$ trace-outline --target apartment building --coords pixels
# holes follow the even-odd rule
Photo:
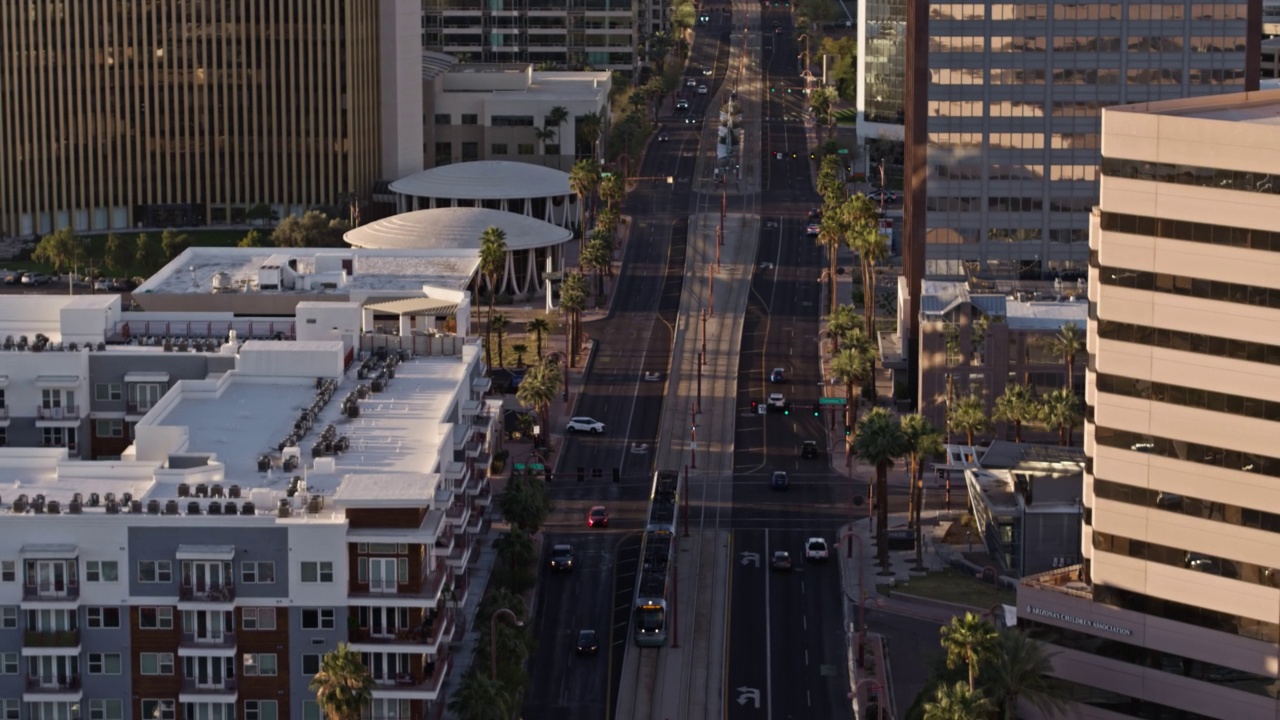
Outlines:
[[[67,226],[83,232],[244,222],[249,208],[266,203],[280,216],[318,206],[346,206],[347,200],[368,198],[378,179],[393,179],[421,169],[421,156],[403,150],[422,146],[420,3],[415,0],[250,0],[238,3],[183,3],[172,0],[124,0],[112,3],[6,3],[0,6],[0,44],[8,70],[0,80],[0,95],[21,100],[0,107],[0,111],[0,236],[35,237]]]
[[[995,402],[1009,384],[1027,384],[1041,394],[1066,386],[1067,368],[1063,358],[1052,351],[1049,341],[1065,325],[1072,322],[1083,331],[1088,321],[1088,307],[1081,289],[1070,294],[1055,292],[1051,287],[1045,291],[998,290],[994,287],[971,287],[971,283],[943,280],[926,280],[923,284],[922,310],[919,320],[920,375],[918,379],[922,399],[918,410],[939,428],[946,427],[947,398],[958,399],[973,395],[983,399],[990,415]],[[885,365],[894,371],[895,381],[908,386],[907,365],[899,353],[885,353]],[[1013,428],[998,424],[1000,438],[1013,439]],[[1083,373],[1083,358],[1076,362],[1077,373]]]
[[[1073,684],[1079,717],[1263,718],[1280,714],[1275,691],[1280,672],[1280,577],[1275,509],[1280,503],[1272,477],[1280,477],[1275,440],[1280,413],[1280,291],[1278,250],[1280,139],[1280,90],[1132,105],[1102,111],[1101,203],[1090,218],[1089,348],[1082,565],[1028,579],[1018,590],[1019,625],[1055,647],[1054,673]]]
[[[375,681],[370,718],[437,718],[445,700],[444,680],[454,662],[449,643],[463,632],[481,589],[471,587],[468,576],[491,497],[486,472],[497,412],[483,398],[487,385],[478,344],[458,344],[455,353],[423,357],[391,350],[352,355],[348,341],[304,338],[300,341],[246,341],[229,349],[235,368],[207,378],[176,381],[136,425],[134,441],[112,462],[67,461],[64,450],[8,448],[0,454],[0,474],[7,488],[0,504],[0,694],[0,710],[15,720],[98,718],[320,720],[310,683],[323,654],[344,641],[360,652]]]
[[[638,69],[637,46],[642,43],[640,11],[651,4],[627,0],[467,0],[424,0],[422,45],[428,51],[449,53],[468,63],[523,63],[577,70],[588,68],[633,73]]]
[[[1196,4],[1149,2],[956,3],[937,0],[907,2],[907,162],[906,237],[924,239],[919,258],[921,277],[1037,279],[1068,270],[1083,271],[1088,257],[1088,219],[1099,193],[1100,117],[1102,108],[1123,104],[1229,93],[1258,87],[1261,0],[1221,0]]]

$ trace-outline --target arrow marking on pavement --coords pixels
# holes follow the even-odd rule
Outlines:
[[[760,567],[760,557],[758,553],[746,551],[742,551],[741,556],[740,563],[745,566],[749,565],[753,565],[756,567]]]
[[[755,709],[760,709],[760,694],[758,689],[743,686],[736,689],[739,694],[737,700],[740,705],[744,705],[750,701]]]

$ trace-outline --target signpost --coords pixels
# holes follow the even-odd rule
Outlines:
[[[847,399],[843,397],[829,397],[825,396],[820,398],[819,399],[819,405],[847,406]]]

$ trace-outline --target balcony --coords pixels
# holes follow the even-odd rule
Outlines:
[[[72,630],[47,631],[37,630],[28,630],[24,632],[23,641],[23,648],[70,648],[79,647],[81,643],[79,629]]]
[[[1020,585],[1024,587],[1064,594],[1091,601],[1093,597],[1092,586],[1083,581],[1080,565],[1046,571],[1038,574],[1027,576],[1021,579]]]
[[[465,488],[465,493],[470,496],[475,496],[479,494],[487,479],[482,472],[476,472],[467,482]]]
[[[471,425],[478,427],[487,427],[492,423],[494,415],[491,412],[487,411],[480,412],[472,416]]]
[[[468,537],[464,536],[457,541],[447,557],[445,562],[452,568],[459,569],[465,566],[470,556],[471,552],[472,543]]]
[[[26,677],[26,693],[47,693],[51,694],[80,692],[80,675],[61,675],[55,678],[31,676]]]
[[[392,607],[420,603],[425,603],[427,607],[434,607],[439,602],[446,578],[447,570],[441,569],[435,572],[424,573],[417,589],[407,589],[397,588],[397,592],[374,592],[366,590],[354,590],[349,592],[349,598],[360,601],[356,604],[384,607]]]
[[[183,602],[214,603],[233,603],[236,595],[234,584],[228,583],[221,585],[185,585],[180,588],[179,600]]]
[[[478,506],[483,507],[490,507],[493,496],[491,484],[486,480],[477,495],[473,498],[473,502]]]
[[[469,516],[469,506],[462,503],[456,503],[449,507],[445,513],[448,523],[456,529],[463,529]]]
[[[59,602],[78,601],[81,587],[77,584],[64,585],[46,584],[42,583],[37,585],[25,585],[23,589],[23,601],[40,601]]]
[[[236,634],[232,632],[225,632],[220,635],[208,635],[191,632],[185,632],[181,634],[180,649],[234,649],[237,643]]]
[[[476,460],[478,465],[487,460],[488,453],[483,433],[474,433],[471,440],[465,444],[465,451],[468,458]]]
[[[480,534],[483,529],[485,520],[483,515],[477,511],[473,511],[467,524],[465,533],[469,536],[475,536]],[[473,555],[473,559],[478,556]]]
[[[434,544],[434,549],[433,556],[443,556],[448,554],[452,549],[457,536],[451,526],[446,526],[446,530],[437,538]]]
[[[79,419],[78,406],[74,406],[62,407],[48,407],[38,406],[36,410],[36,417],[40,420],[62,420],[66,419],[75,420]]]
[[[225,678],[220,681],[200,680],[193,678],[183,678],[181,688],[181,692],[185,694],[224,694],[237,692],[237,678]]]
[[[367,628],[357,628],[349,631],[349,642],[353,645],[397,646],[402,645],[427,646],[426,652],[433,653],[437,651],[442,638],[452,631],[452,619],[449,613],[441,612],[431,626],[402,629],[382,629],[376,632]]]
[[[391,677],[374,678],[373,699],[410,699],[433,700],[438,698],[444,680],[449,673],[452,663],[452,656],[445,656],[432,663],[428,663],[422,672],[398,673]]]

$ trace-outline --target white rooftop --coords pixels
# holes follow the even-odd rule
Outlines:
[[[451,164],[424,170],[390,183],[391,192],[418,197],[475,200],[561,197],[570,195],[569,174],[556,169],[520,162],[487,160]]]
[[[1159,101],[1109,108],[1115,112],[1160,115],[1167,115],[1241,123],[1280,125],[1280,90],[1265,89],[1257,91]]]
[[[350,230],[344,236],[344,241],[353,246],[363,248],[408,249],[443,249],[479,251],[481,235],[492,225],[505,231],[508,251],[547,247],[567,242],[574,237],[571,230],[521,214],[483,208],[449,207],[400,213]]]
[[[1011,329],[1026,330],[1041,330],[1056,331],[1069,322],[1082,329],[1086,326],[1088,319],[1088,304],[1083,297],[1075,300],[1052,302],[1006,300],[1006,322]]]
[[[262,291],[257,289],[258,269],[282,256],[296,260],[298,274],[306,275],[315,273],[317,258],[323,256],[345,257],[351,260],[353,270],[345,287],[331,288],[314,287],[301,293],[348,296],[353,292],[372,294],[420,294],[424,285],[459,290],[466,288],[478,267],[478,252],[473,250],[449,249],[430,250],[343,248],[261,248],[191,247],[134,290],[134,294],[208,294],[214,291],[215,276],[240,292],[291,294],[294,290]]]

